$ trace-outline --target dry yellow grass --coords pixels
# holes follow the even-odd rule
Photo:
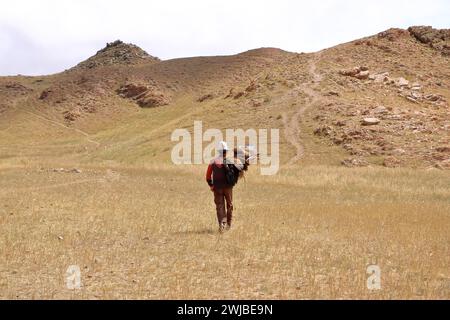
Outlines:
[[[353,104],[360,109],[381,104],[396,106],[411,113],[422,108],[429,119],[436,110],[442,129],[448,122],[448,108],[404,107],[407,102],[394,88],[378,87],[342,78],[337,70],[366,64],[372,72],[390,71],[395,76],[405,76],[413,82],[417,77],[426,89],[448,98],[448,58],[437,56],[431,49],[407,40],[405,49],[401,40],[391,45],[403,54],[386,53],[377,47],[346,44],[315,54],[294,54],[266,48],[230,57],[179,59],[150,65],[70,72],[42,78],[16,77],[0,81],[14,80],[34,90],[27,96],[12,95],[0,118],[0,298],[53,299],[163,298],[238,299],[362,299],[450,299],[450,172],[433,169],[390,169],[375,167],[347,169],[340,166],[341,161],[352,154],[345,149],[313,134],[319,123],[315,116],[324,116],[330,125],[349,116],[339,112]],[[170,163],[171,133],[178,128],[192,129],[195,120],[203,121],[204,128],[280,129],[281,170],[276,176],[262,177],[255,166],[235,190],[235,220],[233,229],[223,235],[218,234],[212,195],[204,180],[205,166],[175,166]],[[169,88],[173,99],[170,105],[152,109],[141,109],[132,102],[118,97],[114,90],[128,77],[139,79],[155,79],[161,88]],[[427,167],[433,162],[414,163],[420,152],[426,155],[432,147],[449,144],[447,132],[440,128],[427,135],[421,145],[415,135],[403,130],[383,135],[389,142],[407,149],[412,158],[405,162],[413,167]],[[84,77],[88,77],[93,88],[80,90],[88,93],[101,83],[111,93],[99,99],[99,109],[69,124],[63,118],[65,109],[87,102],[80,96],[70,96]],[[69,291],[65,284],[65,272],[71,264],[81,267],[82,289]],[[50,104],[38,99],[40,92],[53,85],[62,98],[68,95],[68,105]],[[367,290],[367,266],[376,264],[381,268],[381,291]],[[239,99],[224,98],[232,88],[241,93],[254,79],[260,88]],[[81,169],[82,173],[53,172],[60,167]],[[436,72],[434,79],[420,80],[420,72]],[[216,98],[199,103],[197,98],[211,93]],[[372,165],[382,163],[381,156],[368,157]],[[408,66],[409,73],[398,72],[400,62]],[[360,126],[360,117],[354,117],[349,125]],[[369,148],[370,141],[361,139],[361,148]]]
[[[152,298],[249,299],[357,298],[448,299],[450,295],[449,253],[450,239],[450,176],[446,171],[372,168],[356,169],[311,166],[285,168],[275,177],[261,177],[255,167],[235,190],[235,224],[232,230],[221,236],[217,232],[212,196],[203,179],[204,167],[180,167],[164,164],[145,166],[85,167],[81,174],[52,172],[51,167],[30,165],[23,167],[2,167],[0,185],[0,257],[0,298],[96,299],[117,298]],[[83,288],[73,291],[65,287],[65,272],[69,265],[80,265]],[[366,286],[366,267],[372,264],[380,265],[382,286],[380,291],[369,291]]]

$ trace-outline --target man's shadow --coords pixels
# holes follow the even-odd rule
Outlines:
[[[204,229],[194,230],[187,230],[173,233],[176,235],[213,235],[217,232],[214,232],[214,230],[205,228]]]

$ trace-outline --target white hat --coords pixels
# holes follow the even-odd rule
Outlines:
[[[218,151],[227,151],[229,150],[228,147],[227,143],[225,141],[221,141],[220,143],[219,141],[218,148],[217,147]]]

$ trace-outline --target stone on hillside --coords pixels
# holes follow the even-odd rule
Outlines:
[[[150,108],[167,105],[171,102],[170,101],[163,93],[157,92],[148,92],[141,98],[137,100],[138,105],[143,108]]]
[[[150,89],[147,86],[142,84],[129,83],[124,85],[118,89],[118,93],[121,97],[126,98],[133,98],[138,96],[148,91]]]
[[[385,77],[384,82],[385,84],[389,84],[390,85],[395,84],[396,80],[390,77]]]
[[[387,81],[389,78],[389,73],[387,72],[383,72],[385,73],[373,74],[369,75],[368,79],[373,81],[377,83],[381,83]]]
[[[418,102],[422,100],[422,95],[418,92],[417,91],[413,91],[404,97],[409,101],[415,103],[420,103]]]
[[[401,77],[397,79],[396,78],[395,84],[399,87],[407,87],[409,85],[409,81],[402,77]]]
[[[411,86],[411,90],[415,91],[419,91],[422,90],[422,86],[418,83],[413,83]]]
[[[386,107],[382,106],[379,106],[374,109],[374,113],[379,114],[384,114],[388,112],[388,109]]]
[[[362,120],[362,124],[366,126],[374,125],[378,125],[381,121],[380,119],[376,118],[365,118]]]
[[[361,71],[360,67],[355,67],[355,68],[348,70],[342,70],[338,72],[341,74],[341,75],[354,77],[361,72]]]
[[[357,73],[355,77],[361,80],[364,80],[369,78],[369,71],[362,71],[358,73],[358,75]]]
[[[353,77],[358,79],[363,80],[369,79],[370,75],[369,69],[370,68],[362,66],[364,67],[356,67],[352,69],[348,70],[343,70],[339,71],[339,73],[340,75]]]
[[[424,95],[424,99],[428,100],[426,101],[436,102],[441,100],[442,98],[441,96],[434,94],[429,94],[425,96]]]
[[[314,132],[315,135],[322,136],[329,136],[332,132],[333,131],[331,127],[329,126],[321,126],[317,128],[316,128]]]
[[[128,98],[134,100],[140,107],[145,108],[149,108],[167,105],[170,103],[170,99],[166,95],[155,88],[148,86],[144,84],[136,83],[128,83],[119,88],[117,91],[120,96],[124,98]]]
[[[359,158],[347,158],[349,159],[345,159],[340,163],[343,165],[347,167],[361,167],[368,166],[369,164],[366,160]]]
[[[64,119],[70,122],[72,122],[76,120],[81,116],[81,112],[78,110],[68,110],[63,113],[64,115]]]

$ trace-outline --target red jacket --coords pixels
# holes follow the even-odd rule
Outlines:
[[[209,164],[206,174],[206,180],[208,184],[211,188],[213,185],[215,189],[219,189],[227,187],[227,183],[226,179],[224,166],[222,157],[219,157],[215,159]]]

